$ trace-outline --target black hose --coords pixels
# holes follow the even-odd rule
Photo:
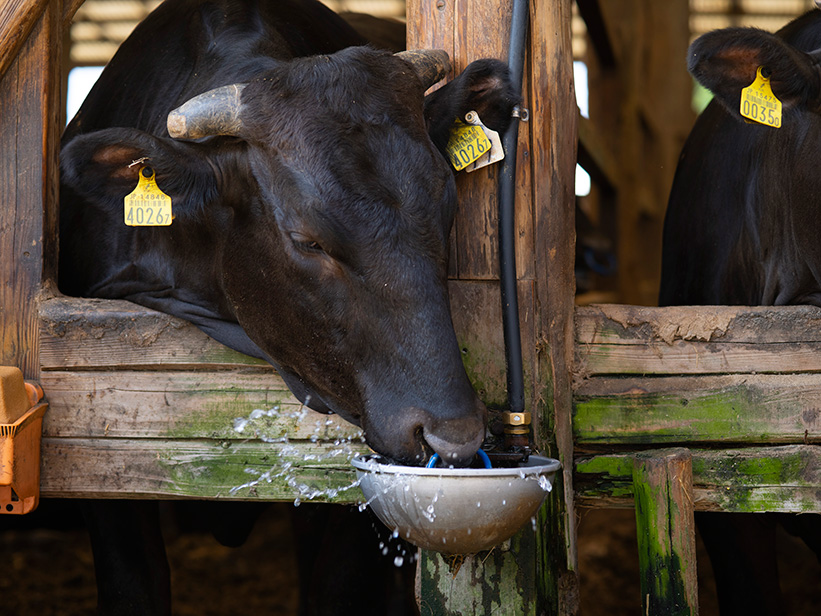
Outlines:
[[[499,243],[500,277],[503,325],[507,371],[507,381],[509,410],[515,413],[524,411],[524,385],[522,352],[517,291],[515,236],[516,159],[518,139],[518,119],[514,119],[503,137],[505,157],[502,163],[499,185]],[[513,10],[508,60],[512,83],[517,92],[521,93],[528,22],[529,0],[513,0]]]

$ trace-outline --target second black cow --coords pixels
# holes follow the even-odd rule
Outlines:
[[[660,305],[732,304],[739,305],[821,304],[821,176],[818,172],[821,142],[821,13],[815,9],[773,34],[750,28],[732,28],[703,35],[689,48],[689,71],[716,97],[700,116],[681,154],[665,221]],[[784,614],[775,553],[776,523],[802,537],[821,559],[821,520],[818,515],[697,513],[697,523],[713,563],[722,615]],[[770,125],[745,122],[741,115],[742,90],[753,83],[760,69],[781,105],[783,117],[779,123],[774,115],[760,116]]]

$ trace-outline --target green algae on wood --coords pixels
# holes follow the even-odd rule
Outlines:
[[[780,512],[816,512],[821,510],[821,445],[791,445],[776,447],[753,447],[738,449],[691,449],[695,506],[696,510],[747,512],[765,511]],[[575,466],[575,488],[580,504],[584,506],[632,506],[633,477],[629,469],[633,453],[589,455],[577,458]]]
[[[590,379],[579,386],[574,397],[574,434],[577,444],[649,444],[710,442],[765,443],[804,443],[821,441],[821,374],[800,375],[736,375],[685,377],[607,378]]]
[[[698,608],[691,454],[685,449],[647,451],[634,456],[633,477],[642,595],[643,613],[661,616],[687,616],[697,614]]]
[[[418,573],[422,599],[421,616],[482,616],[489,614],[504,616],[534,616],[538,613],[536,595],[535,535],[532,528],[526,526],[509,540],[487,552],[457,557],[444,557],[439,553],[427,551],[421,553]]]

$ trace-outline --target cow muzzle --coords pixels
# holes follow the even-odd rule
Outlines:
[[[487,420],[487,409],[476,396],[469,407],[458,414],[448,413],[439,413],[417,407],[410,407],[399,410],[397,414],[387,418],[367,418],[362,422],[368,444],[376,451],[401,464],[417,466],[423,465],[435,452],[447,466],[462,467],[470,464],[484,439]]]

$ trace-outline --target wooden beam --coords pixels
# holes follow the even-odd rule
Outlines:
[[[16,58],[23,45],[28,38],[51,0],[6,0],[0,7],[0,79],[4,75]]]
[[[759,512],[763,511],[796,513],[821,511],[821,445],[792,445],[781,447],[764,447],[737,449],[691,449],[694,489],[693,498],[695,511]],[[575,482],[578,504],[585,507],[633,507],[633,453],[618,454],[580,455],[575,463]]]
[[[281,501],[306,500],[349,503],[362,501],[349,460],[355,453],[368,451],[362,443],[333,449],[307,442],[303,443],[248,441],[243,439],[202,441],[186,439],[174,440],[150,439],[77,438],[67,439],[44,438],[42,442],[41,496],[48,497],[91,498],[190,498]]]
[[[19,366],[27,378],[39,378],[39,337],[36,301],[45,277],[50,276],[52,263],[44,262],[45,254],[56,247],[57,152],[59,141],[58,115],[60,54],[62,39],[59,27],[59,3],[25,3],[15,0],[2,9],[2,47],[5,59],[0,60],[0,139],[0,242],[0,364]]]
[[[95,372],[44,372],[41,383],[48,396],[50,408],[43,427],[43,436],[70,438],[162,438],[221,439],[254,438],[260,434],[270,439],[279,438],[332,441],[340,439],[360,438],[361,430],[336,416],[320,414],[303,407],[272,370],[264,371],[233,370],[168,372],[119,370]],[[242,431],[235,429],[241,423]]]
[[[122,300],[109,300],[56,297],[42,302],[39,311],[40,318],[41,360],[43,370],[78,369],[99,369],[133,367],[150,367],[156,370],[178,370],[196,367],[224,368],[245,366],[270,367],[267,362],[234,351],[217,342],[186,321]]]
[[[698,614],[698,588],[696,570],[696,556],[691,453],[685,449],[644,451],[634,457],[633,482],[637,528],[643,613],[663,616],[693,616]]]
[[[590,306],[577,309],[576,320],[576,339],[579,344],[634,344],[644,342],[665,342],[670,344],[676,341],[753,343],[802,342],[821,342],[821,308],[813,306],[746,307],[730,306],[681,306],[661,308],[613,304]]]
[[[575,614],[578,610],[578,591],[575,511],[572,467],[573,449],[571,419],[572,407],[571,374],[573,363],[573,301],[575,289],[575,192],[574,181],[577,156],[577,128],[578,112],[575,98],[571,38],[572,4],[570,0],[531,3],[531,66],[530,119],[533,190],[536,296],[537,382],[541,388],[537,389],[534,407],[534,436],[537,447],[560,460],[563,466],[553,497],[548,499],[538,527],[540,552],[538,583],[540,609],[547,614]]]
[[[427,558],[420,561],[421,570],[418,575],[422,600],[420,606],[421,616],[483,616],[487,614],[506,614],[521,616],[540,613],[536,593],[536,568],[532,558],[535,547],[535,535],[529,526],[515,535],[511,539],[496,547],[488,554],[483,553],[455,558]],[[490,570],[486,563],[489,558],[497,565],[488,576]],[[458,606],[458,610],[448,607],[443,610],[441,606]]]
[[[699,374],[722,373],[792,373],[821,371],[821,338],[818,325],[821,321],[821,309],[806,306],[749,308],[745,307],[695,307],[651,308],[609,305],[580,308],[577,313],[577,328],[576,371],[582,377],[600,374]]]
[[[63,7],[62,24],[63,30],[67,30],[70,26],[76,12],[85,1],[86,0],[63,0]]]
[[[768,373],[680,377],[598,377],[582,381],[574,396],[574,435],[577,445],[621,444],[625,445],[679,443],[766,443],[778,444],[821,443],[821,374],[772,375]]]
[[[601,11],[599,4],[599,0],[576,0],[580,15],[585,22],[592,45],[601,67],[605,69],[611,69],[615,67],[616,63],[616,59],[612,42],[609,32],[608,25]]]

